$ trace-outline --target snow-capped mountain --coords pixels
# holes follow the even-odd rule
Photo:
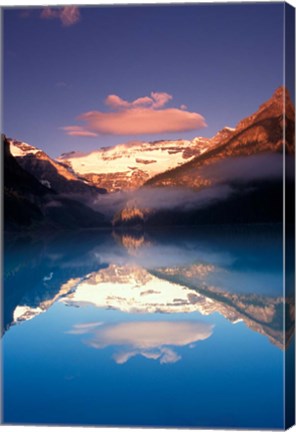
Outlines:
[[[81,184],[85,187],[84,192],[97,188],[93,186],[87,186],[83,182],[68,180],[57,172],[51,162],[46,160],[44,166],[36,156],[40,153],[30,146],[27,147],[29,154],[25,156],[14,157],[11,153],[11,143],[4,135],[2,139],[4,174],[4,216],[5,230],[30,229],[53,229],[85,227],[100,227],[105,219],[99,212],[92,209],[81,201],[86,198],[87,193],[82,193]],[[28,161],[30,157],[29,170],[23,167]],[[43,182],[42,176],[43,168],[46,176]],[[54,181],[55,187],[54,187],[50,180]],[[40,177],[37,175],[40,171]],[[20,148],[19,153],[23,150]],[[44,170],[47,166],[48,170]],[[68,193],[64,193],[67,189]]]
[[[42,150],[24,142],[11,139],[8,139],[11,154],[15,157],[18,163],[28,172],[38,179],[40,183],[48,188],[60,193],[72,194],[95,195],[95,194],[105,192],[103,189],[96,188],[85,179],[74,173],[68,166],[56,161],[50,157]]]
[[[274,93],[271,98],[261,105],[258,110],[238,123],[235,129],[225,128],[208,141],[208,150],[179,166],[156,175],[146,181],[142,188],[142,194],[137,194],[136,199],[130,199],[122,210],[116,214],[113,220],[114,225],[129,226],[133,225],[158,226],[173,224],[192,225],[218,223],[266,223],[282,221],[281,207],[275,203],[282,202],[282,155],[285,148],[287,172],[286,170],[286,194],[293,194],[293,173],[291,169],[295,152],[294,145],[295,140],[294,127],[295,108],[285,87],[280,87]],[[285,130],[283,126],[283,104],[285,100]]]
[[[86,154],[79,152],[72,152],[63,154],[56,160],[60,163],[67,165],[73,172],[89,181],[93,184],[107,189],[110,192],[125,189],[135,189],[139,187],[151,178],[158,174],[179,166],[208,150],[208,148],[215,143],[207,138],[196,137],[192,140],[161,141],[147,142],[137,141],[99,149]]]
[[[235,129],[226,126],[212,138],[197,137],[191,140],[186,140],[143,142],[131,142],[110,147],[101,148],[86,154],[73,152],[61,155],[57,160],[53,160],[43,151],[28,144],[13,140],[9,141],[11,154],[22,168],[37,179],[48,191],[56,192],[84,204],[105,215],[109,224],[126,226],[137,225],[152,226],[221,223],[266,223],[283,221],[281,207],[275,204],[282,201],[282,153],[285,145],[287,167],[292,166],[289,161],[294,157],[294,121],[295,109],[287,91],[284,87],[280,87],[258,110],[238,123]],[[286,190],[294,188],[287,176]],[[126,191],[126,193],[100,195],[105,192]],[[285,100],[285,135],[284,137],[283,106]]]
[[[285,146],[287,154],[294,154],[294,127],[295,109],[288,92],[284,87],[279,87],[274,93],[271,98],[261,105],[257,111],[239,122],[235,129],[225,128],[216,135],[211,141],[210,149],[204,155],[195,157],[190,161],[186,161],[182,167],[177,167],[169,172],[159,174],[145,183],[150,186],[188,186],[198,189],[203,186],[212,184],[212,169],[210,172],[210,177],[206,177],[205,172],[202,172],[202,168],[216,165],[227,159],[241,157],[245,158],[249,156],[270,152],[283,152],[283,147]],[[284,136],[283,123],[283,118],[284,100],[285,102],[285,115],[286,127]],[[194,171],[196,176],[191,176]]]

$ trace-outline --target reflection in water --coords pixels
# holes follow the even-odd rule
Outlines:
[[[132,265],[119,266],[111,264],[108,268],[89,274],[78,283],[75,290],[61,299],[65,304],[80,306],[86,304],[91,304],[97,307],[106,308],[113,308],[124,312],[153,313],[157,312],[170,313],[178,313],[193,312],[206,306],[207,298],[200,296],[193,290],[189,289],[183,285],[157,277],[152,274],[147,270],[138,266]],[[211,269],[209,267],[200,265],[201,273],[204,274]],[[195,299],[201,300],[199,306]]]
[[[251,329],[268,337],[270,341],[280,348],[284,349],[283,318],[283,297],[271,297],[254,294],[238,294],[226,292],[215,286],[207,285],[206,280],[209,273],[219,273],[223,278],[223,271],[215,266],[207,264],[195,264],[190,266],[161,268],[149,271],[134,265],[119,266],[113,265],[82,277],[70,279],[62,285],[58,293],[50,299],[42,302],[36,307],[30,307],[26,305],[18,305],[15,309],[13,315],[14,323],[31,319],[45,311],[58,300],[68,306],[84,306],[91,305],[99,308],[112,309],[130,313],[183,313],[198,312],[203,315],[208,315],[218,312],[234,324],[242,320]],[[292,299],[286,299],[286,315],[292,325],[294,306]],[[293,333],[293,325],[287,328],[286,336],[289,343]]]
[[[86,340],[86,344],[94,348],[99,349],[105,348],[109,346],[119,347],[121,349],[112,356],[117,364],[126,363],[129,359],[137,355],[141,355],[148,359],[159,360],[161,364],[168,363],[174,363],[182,358],[172,347],[186,346],[208,338],[212,333],[212,325],[191,321],[172,322],[168,321],[148,322],[126,322],[114,324],[92,323],[77,324],[69,333],[76,334],[91,334],[91,338]]]
[[[77,261],[77,257],[68,261],[62,260],[58,254],[59,269],[50,267],[43,270],[41,292],[30,301],[27,296],[14,308],[12,324],[28,320],[44,312],[57,301],[69,306],[84,306],[91,305],[98,308],[111,309],[129,313],[163,313],[174,314],[198,312],[203,315],[210,315],[217,312],[233,323],[242,321],[251,329],[266,336],[274,344],[283,350],[288,345],[293,335],[294,321],[294,304],[292,298],[286,298],[285,305],[280,283],[277,289],[278,295],[265,295],[253,291],[262,277],[260,270],[266,264],[258,262],[262,257],[262,249],[252,264],[250,257],[252,250],[245,256],[240,257],[245,248],[239,245],[241,249],[235,250],[236,254],[209,248],[197,239],[201,246],[197,248],[195,240],[189,237],[183,242],[169,243],[147,240],[142,232],[137,235],[116,233],[112,235],[115,242],[110,242],[110,236],[107,243],[91,245],[87,252],[87,265],[81,266],[85,258],[81,254],[80,259],[81,270],[77,273],[78,266],[73,267]],[[271,275],[263,269],[263,291],[271,280],[276,280],[276,275]],[[249,292],[240,292],[239,288],[247,280],[250,284]],[[243,259],[247,268],[238,272],[238,262]],[[283,333],[284,306],[286,315],[286,342]],[[57,255],[53,251],[49,251],[50,260]],[[108,259],[114,262],[98,265]],[[228,285],[235,287],[230,291],[226,290]],[[265,257],[270,262],[270,256]],[[93,268],[97,270],[88,272]],[[264,246],[265,255],[267,250]]]
[[[26,305],[17,305],[13,313],[13,323],[29,320],[40,314],[44,312],[50,307],[58,300],[73,290],[79,282],[81,278],[75,278],[71,279],[62,285],[58,292],[53,297],[43,301],[41,301],[37,307],[30,307]]]
[[[210,272],[218,272],[223,277],[222,270],[211,265],[195,264],[188,267],[162,268],[148,271],[142,268],[132,265],[121,266],[111,265],[107,268],[91,274],[84,278],[70,294],[66,295],[60,300],[68,305],[82,306],[89,304],[102,308],[113,308],[124,312],[153,313],[159,312],[166,313],[179,313],[198,312],[204,315],[208,315],[217,312],[221,314],[233,323],[244,321],[248,327],[268,337],[270,341],[280,348],[284,348],[283,321],[283,297],[271,297],[254,294],[237,294],[225,292],[217,287],[206,284],[206,279]],[[288,299],[286,303],[287,312],[290,314],[292,323],[293,302]],[[287,332],[288,339],[292,336],[293,326]]]
[[[176,269],[161,269],[154,271],[158,276],[176,282],[182,283],[188,287],[195,289],[201,298],[205,297],[210,305],[206,311],[198,310],[202,313],[206,313],[219,312],[226,318],[233,322],[243,321],[249,328],[268,337],[270,341],[281,349],[285,349],[285,342],[289,343],[293,335],[294,327],[293,321],[294,311],[294,304],[293,300],[288,298],[285,300],[283,296],[275,297],[264,296],[255,294],[242,294],[230,293],[215,286],[208,286],[204,284],[197,286],[195,276],[190,269],[177,267]],[[290,324],[286,331],[286,341],[283,333],[284,311],[284,306],[287,314],[286,320]],[[199,302],[198,297],[193,297],[192,302]]]
[[[211,427],[278,428],[283,427],[282,402],[283,374],[283,354],[279,349],[287,349],[293,335],[294,311],[292,296],[284,302],[282,290],[282,245],[281,228],[271,227],[220,228],[212,230],[138,233],[82,232],[77,237],[37,239],[9,238],[6,246],[4,276],[3,352],[4,356],[4,418],[7,423],[75,424],[137,426]],[[286,342],[283,337],[284,307],[286,319]]]
[[[137,235],[135,235],[136,233],[129,234],[125,233],[120,233],[113,232],[113,236],[115,240],[125,248],[130,255],[137,255],[138,251],[145,246],[146,247],[151,245],[150,241],[146,239],[144,233],[140,233]]]

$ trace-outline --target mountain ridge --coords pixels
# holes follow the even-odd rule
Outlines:
[[[94,196],[98,193],[106,193],[105,189],[96,187],[88,182],[84,179],[80,178],[64,164],[49,157],[45,152],[38,148],[26,143],[12,139],[8,139],[11,153],[25,170],[35,176],[42,184],[46,185],[49,189],[53,189],[60,193],[73,194],[85,194],[88,196]]]
[[[206,152],[181,166],[160,174],[148,180],[144,186],[167,186],[165,179],[169,180],[171,175],[177,175],[188,168],[196,168],[201,166],[212,158],[224,156],[220,153],[236,142],[238,149],[232,148],[232,156],[247,156],[255,153],[273,151],[279,152],[283,150],[284,143],[288,153],[293,153],[294,149],[293,145],[294,141],[294,121],[295,111],[288,92],[283,86],[277,89],[269,100],[262,104],[257,111],[239,122],[230,135],[211,148]],[[283,119],[284,99],[286,102],[286,133],[286,143],[283,142]],[[251,130],[252,133],[244,137],[242,135]],[[261,146],[258,150],[258,140]],[[226,156],[230,156],[226,152]],[[180,184],[180,176],[178,179]]]
[[[43,184],[34,176],[22,167],[11,153],[10,148],[10,143],[5,136],[2,136],[2,144],[4,164],[4,227],[5,231],[10,231],[30,229],[44,230],[66,229],[88,227],[97,227],[101,225],[106,225],[105,218],[100,213],[93,210],[83,203],[65,196],[59,193],[47,185]]]
[[[159,140],[150,142],[142,141],[133,141],[109,147],[104,147],[100,149],[84,154],[73,152],[67,153],[60,156],[57,161],[65,164],[78,175],[95,185],[104,187],[110,192],[121,190],[133,190],[138,188],[154,175],[158,173],[177,166],[194,157],[195,155],[203,153],[208,147],[210,140],[206,138],[197,137],[191,140]]]
[[[283,185],[283,157],[285,157],[287,167],[293,164],[295,128],[294,119],[295,111],[287,90],[282,86],[274,92],[271,98],[261,105],[257,111],[239,122],[236,128],[230,130],[223,136],[220,131],[213,139],[215,143],[206,151],[180,166],[157,175],[148,180],[141,188],[142,194],[138,194],[138,199],[129,200],[124,208],[116,214],[113,220],[113,225],[130,227],[144,224],[145,226],[180,225],[237,223],[282,223]],[[286,174],[286,193],[293,193],[293,179],[288,168]],[[144,198],[148,193],[151,198],[155,193],[159,198],[158,203]],[[169,200],[169,195],[176,198],[170,200],[170,206],[162,204]],[[185,199],[187,193],[191,198],[191,202]],[[287,108],[283,116],[284,104]]]
[[[142,142],[134,141],[100,149],[86,154],[70,152],[55,160],[41,150],[28,144],[14,140],[6,141],[14,158],[23,169],[37,179],[47,196],[57,193],[58,203],[47,203],[47,210],[59,217],[58,206],[68,204],[79,219],[83,213],[81,203],[92,212],[101,211],[106,215],[109,225],[118,226],[177,224],[234,223],[278,223],[282,221],[282,212],[278,203],[283,203],[283,155],[285,150],[286,163],[288,168],[294,152],[295,127],[294,122],[295,110],[286,88],[280,86],[267,101],[259,106],[258,110],[240,121],[235,128],[225,127],[212,138],[197,137],[192,140],[159,140],[151,142]],[[286,190],[292,190],[290,175],[291,170],[287,169]],[[7,195],[16,217],[17,200]],[[27,208],[28,212],[37,213],[36,208]],[[28,184],[34,189],[33,182],[28,180]],[[75,162],[80,171],[76,171]]]

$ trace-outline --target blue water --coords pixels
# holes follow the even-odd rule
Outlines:
[[[211,232],[183,231],[129,235],[94,232],[65,237],[41,239],[13,239],[6,248],[4,274],[4,333],[2,345],[3,353],[3,422],[17,424],[106,425],[168,427],[283,428],[283,352],[281,316],[282,278],[282,246],[280,229],[273,227],[258,229],[216,230]],[[255,309],[263,298],[267,304],[279,303],[277,315],[264,322],[263,309]],[[143,290],[143,285],[151,278],[154,290]],[[235,306],[229,304],[229,294],[237,296]],[[241,306],[241,302],[249,307],[247,316]],[[173,273],[174,280],[169,280],[164,274]],[[201,273],[187,273],[196,267]],[[171,295],[176,288],[179,299]],[[195,291],[201,295],[196,301]]]

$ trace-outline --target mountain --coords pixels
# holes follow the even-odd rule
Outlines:
[[[14,198],[6,187],[6,197],[16,221],[20,216],[19,205],[24,207],[24,218],[18,222],[38,220],[46,213],[55,224],[62,226],[97,226],[104,218],[88,206],[99,210],[115,226],[142,226],[187,225],[233,223],[282,223],[283,183],[283,150],[285,144],[286,178],[286,196],[293,196],[294,119],[295,111],[287,90],[281,86],[257,111],[239,122],[235,128],[225,127],[211,139],[198,137],[191,140],[140,142],[131,142],[97,150],[87,154],[72,152],[63,155],[55,161],[41,150],[23,142],[8,140],[8,146],[17,163],[22,167],[23,182],[34,189],[30,196],[22,191],[23,186],[14,185]],[[32,183],[32,176],[38,183],[38,187]],[[18,203],[15,198],[18,189]],[[40,193],[43,197],[40,203]]]
[[[99,193],[106,193],[105,189],[96,187],[88,182],[85,178],[82,179],[71,170],[68,166],[56,161],[49,157],[46,153],[39,149],[26,143],[20,141],[8,139],[11,153],[16,159],[20,166],[38,179],[41,183],[49,188],[54,190],[59,193],[63,193],[68,195],[80,195],[85,201],[91,197],[95,197]]]
[[[41,203],[49,192],[48,188],[43,185],[33,176],[20,167],[15,158],[11,155],[9,143],[5,137],[2,137],[3,149],[4,185],[4,221],[6,229],[15,226],[29,226],[34,223],[42,221],[43,217],[41,209],[40,210]]]
[[[257,111],[237,124],[236,128],[225,127],[212,138],[197,137],[192,140],[186,140],[143,142],[131,142],[101,149],[85,154],[78,152],[63,153],[56,161],[71,170],[71,172],[95,185],[106,188],[110,192],[121,190],[135,190],[142,186],[163,187],[169,186],[188,187],[196,189],[211,186],[213,182],[212,173],[204,169],[201,173],[200,168],[208,168],[229,159],[267,153],[283,152],[283,124],[285,120],[286,150],[288,154],[294,153],[294,123],[295,111],[288,92],[284,87],[280,87],[274,93],[270,99],[259,107]],[[284,103],[285,101],[285,117],[283,120]]]
[[[204,176],[199,176],[199,171],[201,167],[208,167],[229,158],[244,157],[260,153],[275,152],[283,153],[283,146],[286,145],[286,152],[291,155],[294,151],[295,119],[295,110],[288,92],[284,87],[280,87],[274,93],[270,99],[259,107],[258,111],[249,116],[238,123],[235,129],[229,131],[229,133],[223,136],[220,131],[214,138],[216,144],[207,151],[181,166],[155,176],[147,181],[144,185],[155,186],[188,186],[196,188],[202,187],[210,180]],[[285,136],[286,140],[284,144],[283,123],[284,121],[286,125]],[[285,118],[283,118],[284,106],[285,99]]]
[[[145,224],[154,226],[167,224],[172,225],[186,225],[228,223],[282,223],[283,183],[283,149],[285,144],[286,167],[293,166],[295,126],[295,111],[286,88],[279,87],[270,99],[259,107],[258,111],[239,122],[235,129],[220,132],[208,142],[209,149],[180,166],[157,175],[145,182],[135,199],[129,200],[123,208],[114,217],[112,224],[128,226]],[[293,175],[289,177],[287,168],[286,193],[293,195]],[[285,114],[283,118],[284,100],[285,102]],[[283,123],[285,125],[285,143]],[[149,200],[144,198],[149,196]]]
[[[119,190],[126,190],[135,189],[141,186],[149,179],[159,173],[176,167],[184,163],[205,152],[211,144],[209,139],[196,137],[192,140],[161,141],[147,142],[131,142],[110,147],[103,148],[86,154],[73,152],[62,154],[58,161],[68,167],[81,177],[95,185],[106,188],[110,193]],[[223,131],[227,135],[229,130],[227,128]]]
[[[104,216],[79,201],[66,197],[55,190],[47,184],[43,184],[35,177],[19,165],[17,159],[11,154],[10,147],[10,143],[4,135],[2,138],[4,171],[4,226],[5,230],[31,229],[35,228],[50,229],[65,229],[89,227],[97,227],[106,224]]]

